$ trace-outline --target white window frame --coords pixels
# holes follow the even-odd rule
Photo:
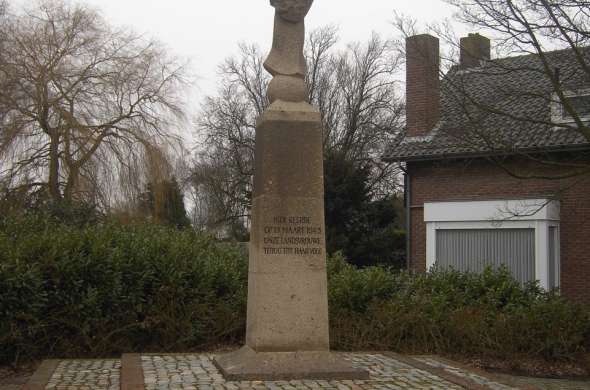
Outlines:
[[[554,253],[556,263],[555,266],[555,279],[553,285],[560,288],[561,273],[561,269],[560,252],[561,254],[560,237],[561,231],[559,222],[553,221],[549,221],[547,228],[547,233],[549,233],[549,227],[556,227],[555,248],[554,246],[555,255]],[[547,242],[547,248],[549,251],[549,242]],[[548,255],[549,257],[549,252]]]
[[[568,117],[564,117],[564,107],[556,93],[553,93],[552,97],[551,110],[552,122],[562,124],[573,123],[575,122],[574,118]],[[585,89],[581,89],[574,91],[564,91],[565,98],[574,97],[586,97],[590,98],[590,87]],[[586,122],[590,121],[590,114],[585,115],[581,115],[580,118],[582,121]]]
[[[424,220],[426,224],[426,260],[427,270],[431,270],[436,265],[436,236],[437,230],[455,229],[459,230],[472,229],[535,229],[535,276],[542,287],[546,289],[551,285],[560,286],[560,258],[559,254],[560,242],[560,205],[558,201],[546,199],[522,199],[520,200],[465,201],[451,202],[429,202],[424,204]],[[556,252],[555,283],[549,283],[549,227],[556,227],[557,231],[555,244]]]

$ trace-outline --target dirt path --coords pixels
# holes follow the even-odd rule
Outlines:
[[[505,374],[493,374],[497,377],[503,380],[504,382],[513,384],[523,388],[530,386],[543,390],[590,390],[590,381],[558,379],[535,378],[509,375]]]
[[[15,371],[11,368],[4,367],[0,367],[0,390],[20,390],[34,372],[38,364],[33,364],[26,367],[19,370],[20,371]]]

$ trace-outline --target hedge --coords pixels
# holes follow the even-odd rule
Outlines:
[[[236,345],[243,343],[246,311],[247,258],[241,246],[218,242],[206,234],[146,224],[135,225],[101,224],[80,228],[57,223],[38,217],[0,218],[0,362],[4,363],[49,357],[105,357],[127,352],[173,352],[211,349],[221,345]],[[414,275],[378,267],[359,269],[349,264],[338,254],[328,261],[330,315],[332,348],[344,350],[382,349],[419,353],[459,353],[504,357],[516,354],[553,359],[573,359],[588,348],[590,337],[590,309],[565,301],[555,292],[547,293],[534,284],[523,286],[513,280],[506,270],[488,270],[481,275],[441,272]]]

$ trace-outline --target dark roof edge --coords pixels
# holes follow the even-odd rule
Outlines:
[[[516,156],[520,153],[543,153],[547,152],[551,153],[566,152],[582,151],[586,150],[590,151],[590,143],[576,146],[575,145],[565,146],[549,147],[539,148],[524,148],[514,152],[500,152],[502,151],[484,153],[480,152],[466,153],[451,153],[436,155],[432,155],[410,156],[401,158],[397,157],[390,157],[386,156],[382,158],[383,161],[388,162],[401,162],[424,161],[450,160],[454,159],[475,158],[479,158],[497,156]]]

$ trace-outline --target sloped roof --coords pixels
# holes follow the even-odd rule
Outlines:
[[[389,147],[384,158],[388,160],[405,161],[424,159],[438,159],[460,156],[515,153],[519,152],[560,150],[578,148],[590,148],[590,143],[576,130],[573,123],[556,127],[552,117],[560,106],[555,104],[554,90],[538,55],[525,55],[483,62],[481,67],[461,71],[458,67],[453,67],[441,82],[441,118],[439,124],[425,137],[409,137],[403,131]],[[564,90],[576,92],[586,89],[590,93],[590,80],[577,61],[572,50],[563,50],[546,53],[551,69],[558,72]],[[590,64],[590,47],[580,49],[581,54]]]

